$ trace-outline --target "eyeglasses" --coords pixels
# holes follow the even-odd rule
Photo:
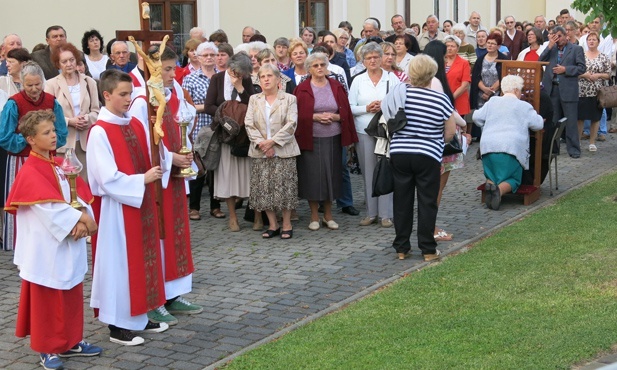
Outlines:
[[[130,53],[127,51],[118,51],[113,53],[115,55],[125,55]]]
[[[218,54],[209,53],[211,54],[202,54],[199,56],[206,58],[213,58]]]
[[[317,63],[319,64],[314,64],[310,66],[313,68],[322,68],[326,67],[326,64],[324,63]]]
[[[494,42],[487,42],[486,45],[488,45],[497,46],[498,44]]]

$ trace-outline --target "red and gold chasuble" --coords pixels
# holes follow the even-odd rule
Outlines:
[[[180,171],[178,167],[172,167],[172,173],[167,188],[163,190],[163,208],[165,224],[164,255],[165,281],[172,281],[190,274],[194,272],[194,268],[191,250],[185,182],[184,178],[172,176]],[[179,126],[173,119],[173,112],[177,112],[179,108],[179,101],[174,88],[172,95],[165,108],[162,125],[165,135],[162,139],[164,144],[169,151],[174,152],[179,151],[182,145]]]
[[[149,183],[146,187],[144,197],[140,208],[122,205],[125,230],[128,266],[131,315],[135,316],[144,314],[163,305],[166,301],[165,297],[159,236],[154,183]],[[132,118],[129,125],[117,125],[101,121],[95,124],[104,129],[112,149],[118,170],[128,175],[142,174],[151,168],[147,142],[143,126],[139,120]],[[95,255],[96,241],[93,237],[93,255]],[[95,203],[100,205],[100,197],[94,197],[99,198]]]

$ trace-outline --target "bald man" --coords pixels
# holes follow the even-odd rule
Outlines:
[[[5,36],[2,44],[2,49],[5,56],[10,51],[15,49],[22,48],[22,43],[21,39],[18,35],[14,34],[10,34]],[[0,63],[0,76],[4,76],[8,74],[8,71],[6,65],[6,59]]]

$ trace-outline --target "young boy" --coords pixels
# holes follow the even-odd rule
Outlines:
[[[31,147],[31,153],[18,174],[7,198],[5,210],[16,215],[17,234],[14,263],[20,267],[19,273],[22,283],[16,328],[16,336],[23,337],[30,335],[31,348],[40,353],[40,363],[46,369],[62,369],[64,364],[59,357],[86,356],[100,355],[102,349],[83,341],[83,280],[87,269],[87,255],[85,237],[97,232],[97,225],[89,213],[93,198],[86,184],[81,178],[77,177],[77,192],[82,204],[86,205],[81,211],[70,206],[70,186],[60,166],[62,159],[53,157],[50,152],[56,149],[57,138],[54,126],[55,114],[50,110],[28,112],[22,119],[19,126],[20,132]]]
[[[192,274],[194,270],[190,240],[190,234],[186,196],[186,182],[184,178],[170,176],[163,179],[163,200],[162,205],[165,223],[165,237],[162,241],[163,247],[163,265],[166,303],[147,314],[151,321],[173,325],[179,321],[172,314],[194,314],[202,312],[203,308],[190,302],[180,295],[188,294],[192,289]],[[179,151],[181,146],[180,128],[173,118],[178,115],[180,109],[191,109],[194,117],[196,111],[192,104],[186,100],[183,89],[175,80],[175,74],[177,55],[170,48],[166,48],[160,53],[161,69],[161,77],[166,94],[166,102],[162,116],[162,128],[165,134],[159,144],[171,152]],[[147,115],[147,106],[145,97],[138,97],[132,104],[130,112],[134,117],[138,117],[145,122]],[[176,173],[182,168],[186,168],[191,166],[193,158],[192,154],[187,155],[173,154],[172,173]],[[159,53],[158,49],[154,49],[155,53]]]
[[[154,183],[153,182],[162,178],[164,171],[171,170],[171,155],[161,147],[162,157],[161,166],[151,166],[147,135],[141,122],[127,114],[131,102],[132,80],[128,74],[117,70],[107,70],[102,74],[99,86],[103,94],[105,104],[89,134],[88,144],[91,149],[87,155],[88,180],[95,198],[95,214],[100,226],[98,237],[92,239],[94,261],[91,306],[98,310],[99,320],[109,325],[111,342],[126,345],[140,345],[144,340],[132,331],[162,332],[169,327],[166,323],[153,323],[148,320],[147,312],[165,304],[165,297]]]

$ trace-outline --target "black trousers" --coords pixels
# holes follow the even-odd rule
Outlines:
[[[434,232],[438,208],[437,202],[440,184],[440,162],[426,155],[414,154],[391,154],[391,161],[394,179],[393,212],[393,219],[396,235],[393,246],[397,253],[408,253],[411,248],[410,237],[413,230],[414,198],[417,192],[418,224],[417,231],[418,245],[423,254],[435,254],[437,244],[434,238]]]
[[[207,171],[205,176],[189,181],[189,209],[200,210],[200,205],[202,193],[203,188],[206,180],[208,181],[208,185],[210,196],[210,210],[220,209],[220,201],[213,197],[213,171]]]

